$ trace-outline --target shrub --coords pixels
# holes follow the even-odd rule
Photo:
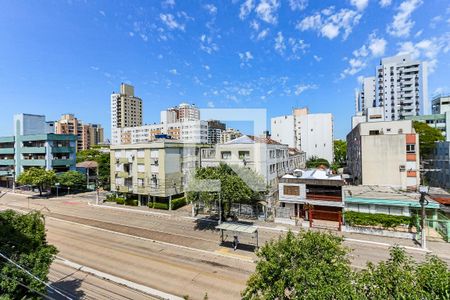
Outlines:
[[[109,202],[116,202],[116,196],[113,194],[108,194],[106,197],[106,201]]]
[[[174,199],[172,201],[172,210],[175,210],[186,205],[187,203],[186,198],[184,197],[176,199]]]
[[[347,211],[344,213],[346,225],[347,224],[351,226],[355,225],[370,226],[381,226],[385,228],[394,228],[400,225],[409,225],[411,228],[414,224],[414,217],[400,216],[390,215],[377,213],[375,214],[366,213],[350,211]]]
[[[134,199],[125,199],[124,204],[125,202],[125,205],[133,206],[137,206],[138,204],[138,200]]]
[[[119,204],[124,204],[125,203],[125,199],[123,198],[117,197],[116,199],[116,203]]]
[[[163,203],[155,202],[156,203],[151,202],[147,205],[151,208],[157,209],[161,209],[168,210],[169,207],[167,203]]]

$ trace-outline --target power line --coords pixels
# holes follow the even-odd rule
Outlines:
[[[39,295],[44,298],[53,300],[53,298],[49,297],[49,296],[42,293],[34,289],[20,281],[21,280],[16,279],[0,274],[0,278],[7,279],[14,281],[20,285],[21,286]]]
[[[0,253],[0,257],[4,258],[5,259],[12,264],[23,271],[34,279],[43,284],[50,289],[66,299],[72,300],[74,300],[63,293],[59,291],[55,288],[49,284],[43,281],[39,278],[21,266],[9,258],[1,252]]]

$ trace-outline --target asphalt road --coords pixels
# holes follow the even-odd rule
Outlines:
[[[254,270],[256,257],[251,246],[234,252],[228,247],[219,246],[218,233],[213,230],[214,224],[197,221],[185,216],[155,213],[144,214],[133,212],[95,207],[88,205],[90,197],[68,198],[47,200],[35,199],[30,200],[23,196],[8,194],[0,198],[0,209],[10,208],[25,211],[36,208],[46,214],[46,225],[48,232],[48,240],[58,248],[60,256],[74,262],[124,279],[139,284],[181,297],[188,296],[192,299],[203,299],[206,293],[209,299],[238,299],[248,277]],[[410,255],[419,260],[424,258],[425,252],[413,248],[414,244],[407,240],[358,235],[353,235],[344,244],[352,249],[350,257],[354,268],[363,268],[368,261],[377,262],[388,258],[388,245],[401,244],[411,247],[406,250]],[[428,243],[437,255],[450,263],[450,245],[442,243]],[[260,243],[277,237],[281,231],[269,226],[260,228]],[[110,290],[115,292],[118,299],[126,299],[128,291],[118,291],[118,285],[114,285]],[[81,284],[74,292],[91,293],[92,285]],[[254,242],[249,238],[241,238],[242,243]],[[130,296],[134,299],[139,297]]]

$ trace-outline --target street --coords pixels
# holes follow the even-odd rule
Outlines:
[[[214,224],[199,221],[183,215],[149,211],[145,213],[133,211],[98,207],[89,204],[91,197],[74,197],[45,200],[41,199],[28,199],[25,195],[7,194],[0,198],[0,209],[13,209],[24,212],[33,209],[39,210],[46,215],[46,224],[48,241],[59,249],[58,257],[80,265],[85,266],[139,285],[151,288],[174,296],[183,297],[187,296],[191,299],[203,299],[207,293],[209,299],[238,299],[250,274],[254,271],[256,257],[251,248],[234,251],[229,247],[219,246],[219,234],[213,230]],[[344,244],[353,250],[350,255],[352,265],[356,268],[364,268],[368,261],[377,262],[388,258],[388,245],[399,244],[410,247],[405,250],[418,261],[424,258],[425,252],[416,248],[412,241],[371,236],[351,235]],[[100,283],[100,279],[92,275],[81,275],[75,271],[66,281],[74,281],[65,285],[71,286],[71,294],[91,298],[123,299],[127,298],[152,299],[142,293],[111,282],[106,285]],[[268,240],[276,238],[283,232],[278,226],[260,226],[260,245]],[[450,244],[430,242],[429,247],[437,255],[450,263]],[[57,260],[52,266],[50,280],[54,282],[62,278],[64,274],[70,274],[68,267]],[[247,243],[251,241],[243,237],[241,243]],[[88,278],[89,281],[84,280],[79,284],[80,278]]]

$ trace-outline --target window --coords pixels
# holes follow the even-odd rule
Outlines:
[[[417,152],[415,150],[415,144],[407,144],[406,147],[406,152],[409,153],[413,153]]]
[[[284,195],[286,195],[299,196],[300,194],[299,186],[291,186],[285,185],[283,191]]]
[[[250,155],[249,151],[240,151],[238,152],[239,156],[239,159],[249,159]]]
[[[221,158],[224,159],[231,159],[231,152],[229,151],[222,151],[221,154]]]
[[[380,134],[379,130],[370,130],[369,133],[369,135],[379,135]]]

